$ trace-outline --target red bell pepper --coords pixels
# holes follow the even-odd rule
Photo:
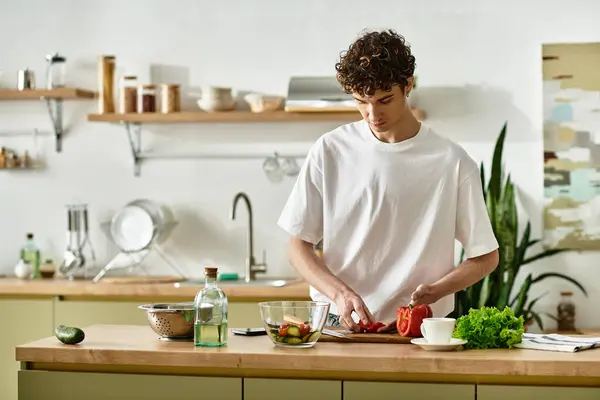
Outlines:
[[[365,325],[362,321],[359,321],[359,328],[361,333],[377,333],[378,329],[385,326],[386,325],[382,322],[377,322],[373,324],[369,325]]]
[[[423,337],[420,329],[423,319],[432,317],[433,315],[432,310],[429,305],[419,305],[414,307],[409,305],[410,306],[403,306],[398,308],[397,313],[397,319],[396,324],[398,332],[401,336],[408,337]]]

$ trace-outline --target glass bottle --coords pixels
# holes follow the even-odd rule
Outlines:
[[[60,88],[66,86],[66,57],[62,56],[57,53],[53,53],[46,56],[46,59],[48,63],[47,70],[47,89]]]
[[[560,293],[561,295],[561,299],[558,304],[557,308],[558,324],[558,331],[576,331],[575,322],[575,306],[572,300],[572,292],[568,291],[564,291]]]
[[[31,265],[33,271],[32,278],[37,279],[41,278],[40,269],[40,250],[36,245],[34,241],[34,237],[33,233],[27,233],[26,237],[26,241],[25,245],[21,249],[20,254],[20,258],[25,262]]]
[[[218,347],[226,345],[228,340],[228,300],[225,294],[217,285],[217,268],[206,267],[204,272],[205,276],[205,287],[198,292],[195,298],[195,306],[194,304],[195,317],[194,345],[202,347]]]

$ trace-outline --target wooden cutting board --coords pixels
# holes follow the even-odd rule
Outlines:
[[[400,336],[397,332],[391,333],[358,333],[350,332],[341,327],[326,327],[323,332],[318,341],[323,342],[358,343],[383,343],[410,344],[410,341],[414,338]],[[329,330],[342,335],[343,337],[332,336],[327,334],[327,330]]]

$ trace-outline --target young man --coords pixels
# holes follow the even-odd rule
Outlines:
[[[352,44],[336,64],[337,78],[344,90],[354,96],[363,120],[344,125],[321,136],[311,148],[277,224],[292,235],[289,244],[289,262],[311,286],[310,293],[314,300],[331,302],[332,320],[352,330],[358,329],[353,313],[366,325],[379,321],[387,324],[381,331],[395,328],[396,308],[407,305],[431,304],[434,316],[445,316],[454,310],[454,293],[475,283],[491,273],[498,264],[497,242],[491,227],[483,196],[478,166],[459,145],[440,135],[414,117],[406,101],[413,87],[415,60],[404,38],[393,31],[367,32]],[[454,248],[455,238],[462,244],[467,258],[460,266],[454,267]],[[323,239],[323,257],[316,257],[312,247]]]

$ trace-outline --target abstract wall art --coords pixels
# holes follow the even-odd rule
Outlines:
[[[543,80],[544,156],[544,247],[580,250],[600,250],[600,43],[575,43],[573,44],[543,44],[542,55]]]

